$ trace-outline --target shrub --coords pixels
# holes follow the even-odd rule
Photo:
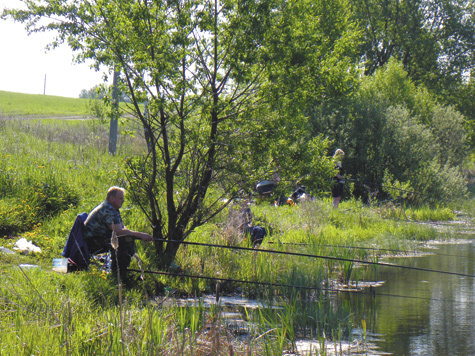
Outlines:
[[[411,197],[414,202],[436,204],[459,198],[464,195],[466,190],[459,168],[466,160],[468,154],[467,145],[467,134],[463,126],[464,117],[451,107],[444,107],[438,104],[423,87],[418,87],[410,80],[400,64],[391,60],[388,65],[380,69],[372,76],[364,79],[347,114],[348,118],[342,127],[345,132],[340,135],[344,142],[338,144],[347,152],[343,164],[347,176],[356,177],[359,182],[370,184],[381,193],[380,187],[385,183],[385,173],[402,186],[409,184],[417,193]],[[363,183],[356,192],[357,196],[366,197],[365,187]],[[383,195],[379,194],[378,198],[383,199],[387,197],[387,190]]]
[[[467,186],[464,178],[457,168],[446,165],[442,165],[434,160],[425,163],[414,175],[413,181],[415,190],[420,192],[420,198],[421,202],[425,202],[434,205],[446,204],[451,201],[459,199],[463,197],[467,194]]]

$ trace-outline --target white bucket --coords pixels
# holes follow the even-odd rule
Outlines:
[[[53,271],[63,273],[67,273],[67,267],[68,259],[64,258],[54,258],[53,261]]]

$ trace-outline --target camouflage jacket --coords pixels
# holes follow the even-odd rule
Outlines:
[[[88,216],[83,231],[83,235],[85,239],[92,238],[103,240],[110,240],[112,232],[108,225],[114,224],[118,224],[122,222],[120,211],[116,209],[106,200],[94,208]]]

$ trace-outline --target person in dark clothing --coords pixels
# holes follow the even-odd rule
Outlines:
[[[306,192],[306,187],[299,182],[297,182],[295,191],[292,193],[291,197],[294,202],[296,202],[299,200],[305,199],[307,193]]]
[[[152,241],[152,236],[146,233],[130,230],[125,227],[121,218],[120,209],[124,201],[125,189],[118,187],[111,187],[108,191],[105,200],[93,209],[84,223],[83,236],[89,251],[92,254],[109,251],[111,252],[111,272],[115,275],[119,274],[120,281],[127,282],[127,269],[135,252],[135,239],[140,239],[147,242]],[[118,246],[111,246],[111,239],[113,232],[118,236]]]
[[[333,157],[336,163],[336,168],[338,169],[338,173],[332,178],[333,182],[332,191],[333,202],[332,203],[333,208],[338,208],[343,192],[344,182],[342,165],[340,160],[345,154],[343,150],[337,149],[334,154]]]

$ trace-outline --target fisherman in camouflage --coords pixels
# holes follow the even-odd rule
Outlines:
[[[106,200],[94,208],[88,216],[83,229],[83,235],[88,247],[89,252],[92,254],[109,251],[111,252],[111,271],[116,276],[118,271],[121,281],[127,282],[127,269],[130,263],[132,257],[135,253],[135,239],[140,239],[144,241],[152,241],[152,236],[146,233],[130,230],[125,227],[121,218],[120,209],[124,201],[125,189],[118,187],[110,187],[106,196]],[[112,231],[118,236],[118,245],[117,249],[113,248],[111,244]]]

